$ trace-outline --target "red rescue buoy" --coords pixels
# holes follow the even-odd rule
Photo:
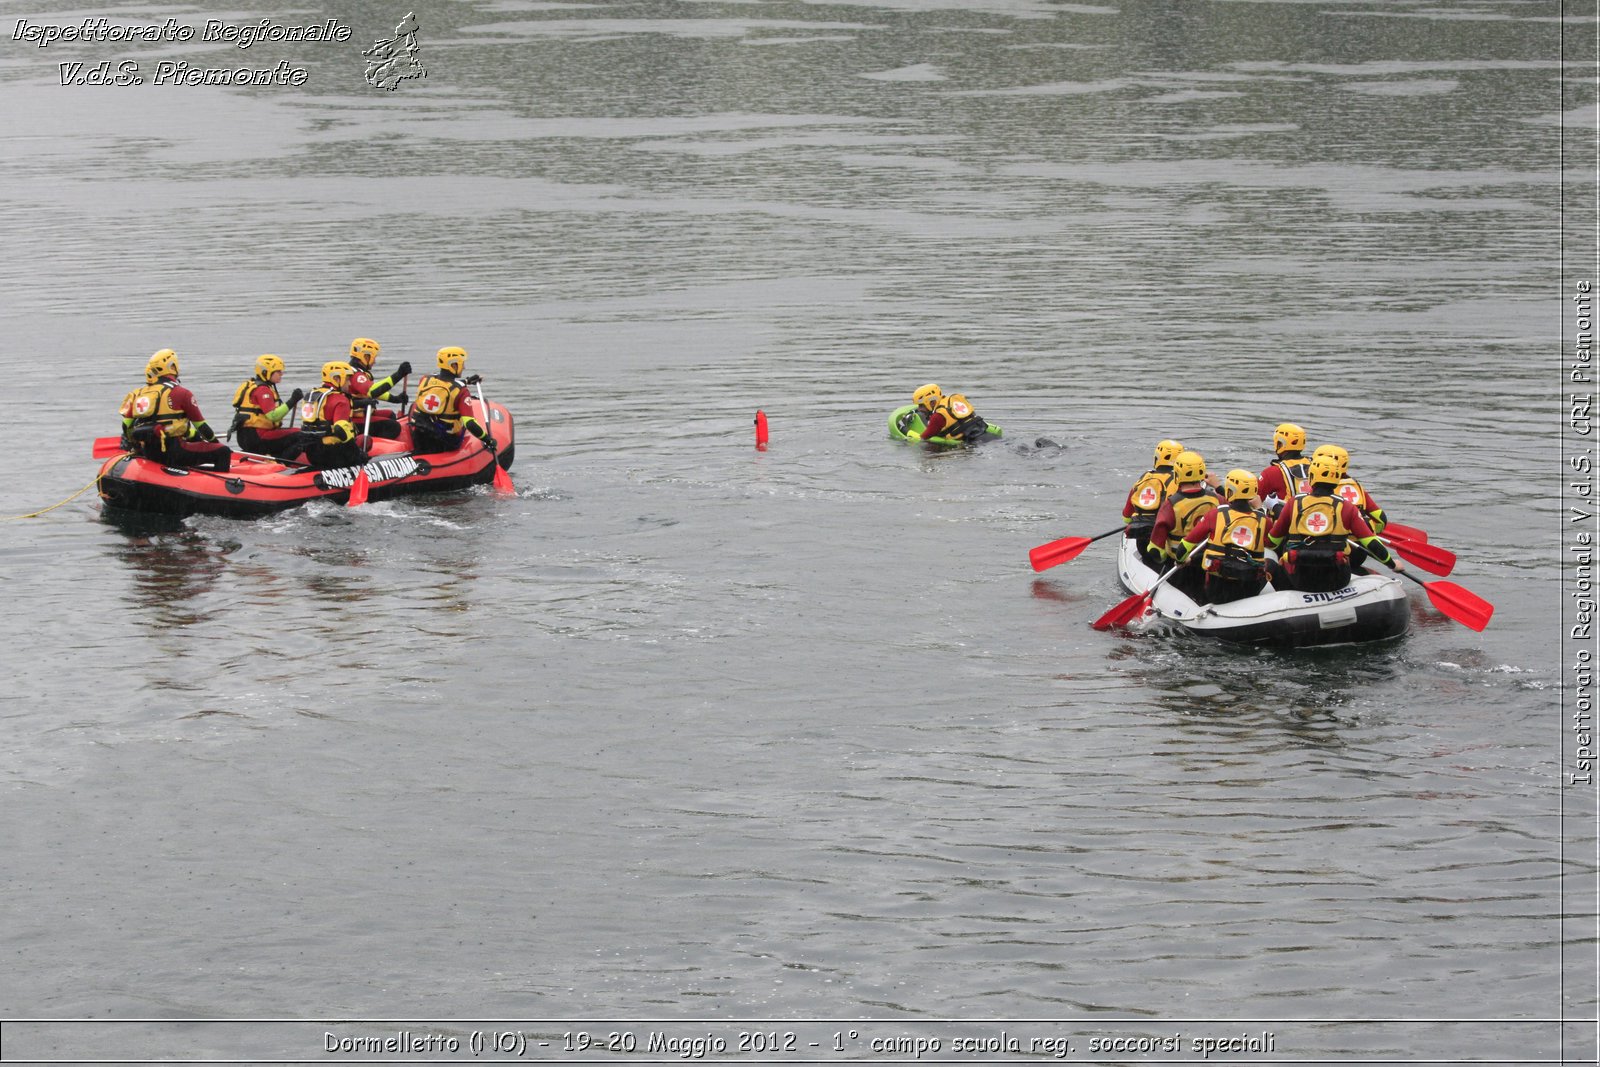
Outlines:
[[[757,410],[755,417],[755,442],[758,450],[765,450],[768,442],[768,430],[767,419],[763,410]]]

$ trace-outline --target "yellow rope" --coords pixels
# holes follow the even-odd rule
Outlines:
[[[9,521],[37,517],[62,506],[70,502],[97,485],[100,479],[98,474],[95,479],[64,500],[35,512],[22,515],[0,517],[0,521]]]

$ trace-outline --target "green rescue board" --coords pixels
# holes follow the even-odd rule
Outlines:
[[[898,409],[891,414],[888,421],[889,434],[893,439],[901,441],[910,441],[907,432],[921,433],[926,425],[914,403]],[[986,439],[1002,437],[1001,428],[992,422],[986,424],[986,433],[970,442],[964,439],[941,436],[927,439],[919,443],[956,446],[980,443]]]

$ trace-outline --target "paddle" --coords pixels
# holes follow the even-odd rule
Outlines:
[[[1486,628],[1494,611],[1492,604],[1468,590],[1450,582],[1426,582],[1405,571],[1395,571],[1403,576],[1422,585],[1433,605],[1443,614],[1475,631],[1481,632]]]
[[[1485,629],[1495,610],[1492,604],[1468,590],[1452,582],[1426,582],[1406,571],[1397,570],[1391,565],[1390,569],[1422,586],[1436,609],[1453,620],[1479,632]],[[1403,543],[1392,546],[1403,553],[1406,548],[1414,550],[1419,546],[1413,543]],[[1440,548],[1436,551],[1450,557],[1453,562],[1454,557]]]
[[[1416,542],[1392,536],[1386,531],[1381,539],[1406,561],[1429,573],[1444,577],[1451,573],[1457,561],[1456,555],[1444,549],[1422,542]]]
[[[367,501],[369,493],[369,479],[367,475],[364,464],[359,470],[357,475],[351,486],[346,506],[352,508],[362,505]]]
[[[356,507],[365,503],[368,498],[370,486],[365,464],[363,464],[352,484],[347,502],[347,507]],[[372,411],[375,401],[367,404],[365,411],[364,424],[362,434],[370,448],[370,427]]]
[[[107,458],[114,455],[125,454],[138,454],[131,452],[122,445],[120,437],[102,437],[95,440],[93,444],[93,458]],[[238,449],[232,449],[233,455],[242,456],[278,463],[291,467],[302,467],[307,466],[271,455],[249,452]]]
[[[310,465],[267,454],[253,453],[235,449],[232,455],[246,457],[282,465],[287,468],[309,469]]]
[[[1092,624],[1093,630],[1102,631],[1123,626],[1143,616],[1151,603],[1156,590],[1179,570],[1179,566],[1174,566],[1161,576],[1144,593],[1136,594],[1119,603]],[[1206,542],[1201,542],[1185,557],[1184,564],[1205,546]]]
[[[1038,546],[1030,550],[1029,557],[1032,568],[1037,572],[1074,559],[1090,544],[1124,530],[1126,526],[1120,526],[1101,534],[1091,537],[1069,537]]]
[[[122,447],[118,437],[97,438],[94,444],[94,458],[106,458],[113,455],[126,454],[134,454]],[[233,448],[232,455],[256,459],[271,463],[277,463],[289,468],[309,468],[308,464],[300,463],[280,457],[264,454],[249,452]]]
[[[501,494],[513,494],[515,490],[508,472],[499,464],[497,450],[491,453],[494,462],[493,488]],[[474,382],[473,386],[486,434],[489,429],[490,418],[489,409],[483,397],[481,389],[481,382]]]
[[[1384,527],[1382,533],[1387,536],[1393,536],[1413,541],[1426,543],[1429,539],[1426,531],[1419,528],[1407,526],[1389,521]]]
[[[1406,531],[1415,528],[1403,527],[1398,531],[1392,529],[1393,523],[1378,531],[1380,536],[1405,542],[1411,545],[1426,545],[1430,547],[1440,547],[1433,544],[1428,538],[1425,531],[1416,531],[1422,536],[1414,536]],[[1448,551],[1440,548],[1439,551]]]

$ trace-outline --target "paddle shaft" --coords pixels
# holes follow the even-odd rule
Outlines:
[[[120,437],[104,437],[96,439],[94,443],[93,458],[108,458],[113,455],[122,454],[139,455],[122,447]],[[240,449],[231,449],[233,454],[282,464],[287,467],[304,467],[309,465],[296,463],[276,456],[245,451]]]
[[[1089,544],[1125,530],[1124,525],[1092,537],[1067,537],[1035,547],[1029,553],[1030,563],[1036,572],[1075,559]]]
[[[1144,614],[1145,609],[1152,603],[1156,590],[1176,573],[1181,566],[1186,565],[1208,542],[1202,542],[1189,552],[1182,561],[1164,573],[1144,592],[1136,594],[1122,601],[1094,622],[1093,628],[1103,630],[1123,625]]]
[[[1438,576],[1446,576],[1455,568],[1456,556],[1448,551],[1426,543],[1386,536],[1381,539],[1396,553],[1407,562]]]
[[[1494,605],[1476,594],[1454,583],[1444,581],[1428,582],[1390,563],[1389,567],[1393,572],[1422,586],[1433,606],[1445,616],[1479,633],[1485,629],[1494,612]]]
[[[286,467],[308,467],[309,465],[294,462],[281,457],[244,451],[235,449],[232,454],[239,456],[243,456],[268,462],[278,463]]]
[[[516,492],[509,475],[499,460],[497,442],[496,447],[490,450],[494,469],[493,478],[493,485],[497,492],[508,495]],[[485,435],[493,442],[492,434],[490,430],[491,420],[490,412],[481,390],[481,382],[475,382],[473,386],[480,416],[481,416]]]
[[[1481,632],[1486,628],[1494,612],[1494,605],[1471,591],[1450,582],[1425,582],[1406,572],[1397,572],[1422,585],[1434,607],[1451,619],[1475,631]]]
[[[1157,579],[1143,595],[1149,595],[1153,598],[1153,594],[1158,587],[1176,574],[1181,567],[1188,564],[1191,559],[1205,547],[1208,542],[1201,542],[1194,547],[1184,558],[1161,575]]]
[[[1392,522],[1385,524],[1383,532],[1388,535],[1426,543],[1430,539],[1427,531],[1418,528]]]
[[[478,415],[482,422],[485,434],[490,436],[490,420],[487,406],[482,393],[481,382],[473,382],[473,391],[478,407]]]

